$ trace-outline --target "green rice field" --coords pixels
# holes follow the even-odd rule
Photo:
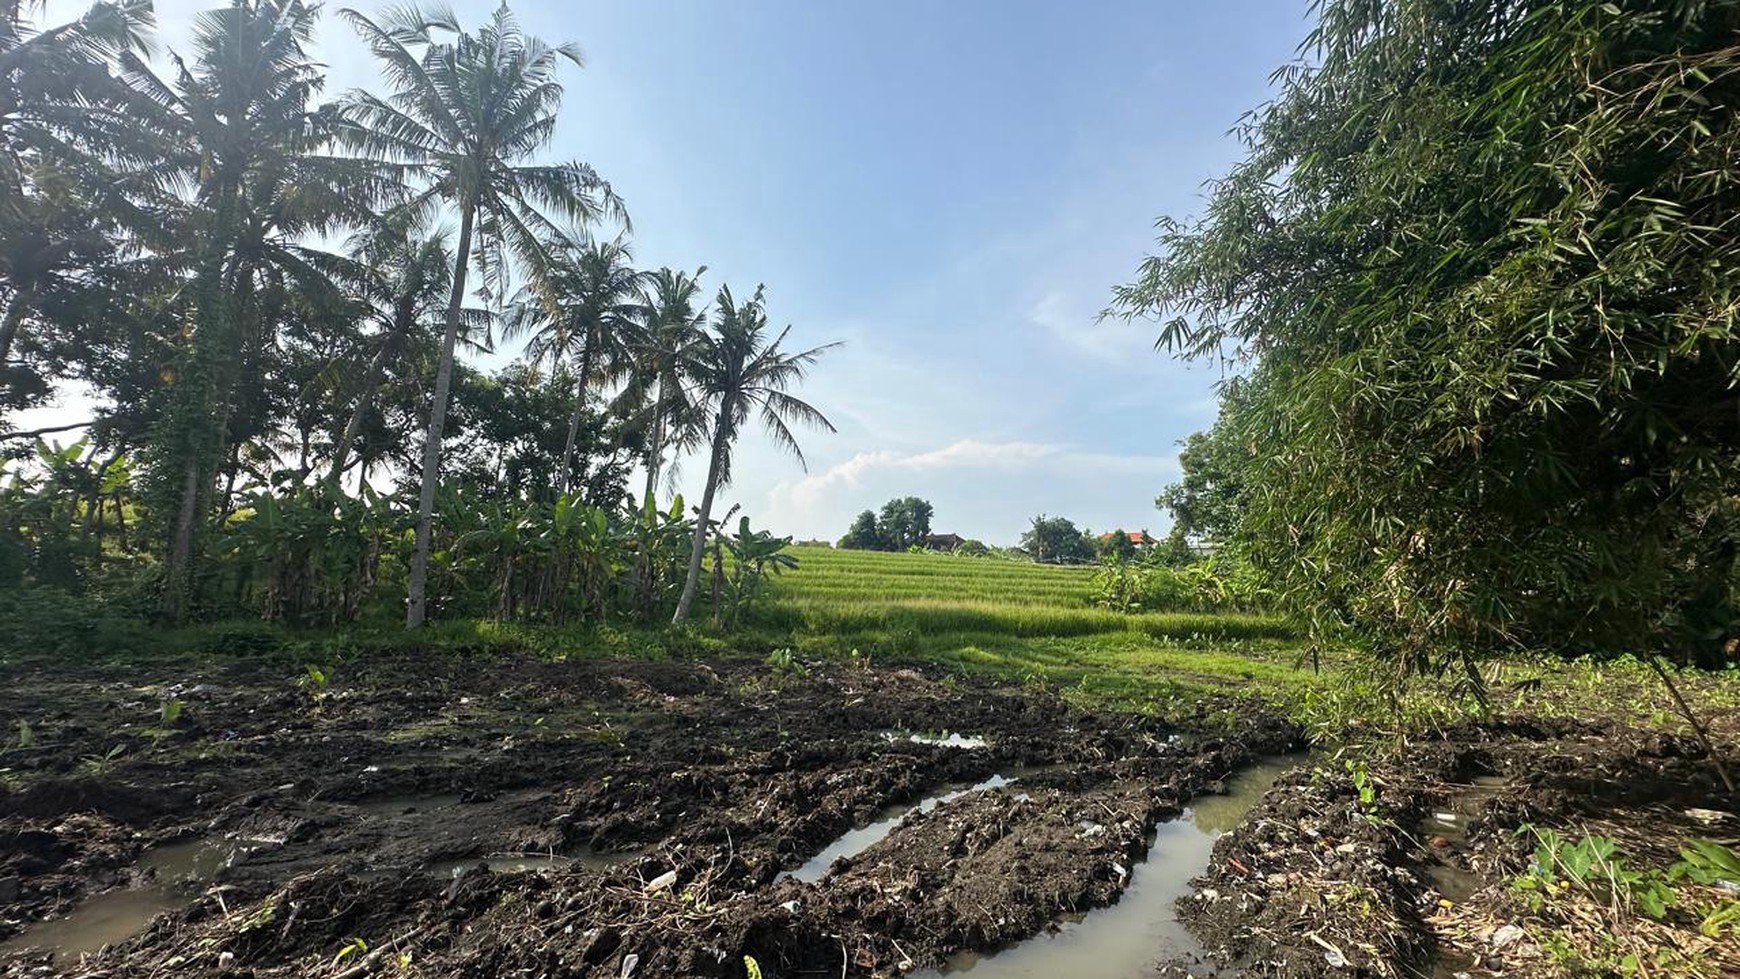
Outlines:
[[[928,662],[1076,686],[1087,692],[1124,698],[1195,688],[1252,687],[1274,693],[1302,682],[1295,629],[1282,618],[1242,613],[1119,613],[1094,605],[1093,569],[931,553],[894,553],[797,546],[798,567],[772,580],[770,600],[756,615],[763,625],[792,640],[799,652],[877,657],[883,660]]]

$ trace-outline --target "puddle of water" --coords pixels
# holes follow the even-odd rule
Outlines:
[[[882,737],[889,742],[906,741],[914,743],[961,749],[980,749],[986,747],[989,743],[985,737],[948,731],[934,732],[916,732],[900,730],[889,730],[880,732]]]
[[[244,858],[259,847],[258,841],[197,838],[189,841],[156,846],[142,856],[138,863],[139,869],[154,871],[156,880],[162,884],[191,881],[206,882],[214,880],[219,873]]]
[[[1300,765],[1300,757],[1263,761],[1227,781],[1227,794],[1197,799],[1181,818],[1157,826],[1147,857],[1132,868],[1132,880],[1116,904],[1064,919],[1056,931],[1035,937],[993,954],[962,953],[951,958],[942,970],[912,974],[915,979],[968,975],[973,979],[1130,979],[1153,974],[1156,962],[1194,962],[1202,959],[1203,949],[1176,918],[1175,901],[1193,891],[1190,880],[1207,870],[1214,842],[1248,812],[1281,774]]]
[[[518,873],[556,870],[567,867],[579,867],[601,872],[612,869],[641,854],[634,851],[603,853],[587,851],[578,855],[546,854],[540,853],[492,854],[475,857],[434,862],[428,865],[427,870],[439,877],[453,877],[482,863],[493,873]]]
[[[0,944],[0,954],[50,950],[63,960],[99,950],[104,946],[128,939],[141,931],[159,914],[174,910],[186,902],[162,885],[145,888],[113,890],[92,896],[81,903],[67,917],[40,922],[30,926],[22,933]]]
[[[138,869],[153,872],[151,883],[139,888],[110,890],[85,899],[65,917],[36,923],[0,945],[0,954],[52,950],[61,959],[72,958],[130,938],[144,930],[157,915],[182,908],[201,884],[214,880],[218,873],[257,847],[251,841],[200,838],[156,846],[139,858]]]
[[[1467,841],[1469,821],[1482,813],[1485,803],[1510,785],[1508,779],[1500,776],[1484,776],[1473,779],[1471,784],[1455,786],[1447,803],[1429,811],[1418,827],[1418,836],[1434,849],[1457,846]],[[1434,887],[1443,897],[1458,903],[1466,901],[1483,886],[1479,878],[1450,860],[1449,855],[1441,853],[1427,869],[1428,878]]]
[[[952,788],[942,793],[931,795],[914,805],[891,808],[869,824],[850,830],[789,875],[797,880],[814,883],[825,877],[832,864],[840,858],[854,856],[885,838],[912,813],[929,813],[939,805],[971,793],[1006,787],[1018,780],[1019,776],[995,775],[975,785]]]
[[[1200,796],[1190,802],[1188,820],[1200,831],[1217,837],[1234,829],[1256,802],[1281,776],[1295,769],[1302,763],[1300,757],[1284,757],[1262,759],[1226,780],[1227,794]]]

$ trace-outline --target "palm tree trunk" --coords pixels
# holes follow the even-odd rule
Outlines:
[[[351,448],[359,436],[378,385],[386,349],[385,345],[371,358],[364,381],[351,415],[335,449],[328,481],[334,485],[338,483],[345,468]]]
[[[583,417],[585,398],[585,383],[582,379],[577,386],[575,406],[569,420],[563,452],[559,484],[559,495],[566,495],[571,488],[573,460],[575,455],[578,431]]]
[[[645,466],[647,471],[645,492],[643,502],[655,495],[659,471],[662,465],[664,426],[665,427],[664,384],[662,378],[658,383],[658,393],[654,405],[654,417]]]
[[[578,432],[585,411],[588,381],[592,363],[593,344],[589,336],[581,353],[575,396],[575,406],[569,422],[563,454],[559,485],[561,494],[567,494],[572,486],[572,471]]]
[[[31,302],[33,289],[20,289],[15,292],[0,321],[0,366],[7,364],[10,359],[10,351],[17,335],[26,309]]]
[[[237,333],[243,311],[236,294],[240,271],[226,284],[224,249],[214,246],[196,280],[196,325],[187,362],[177,381],[165,430],[172,465],[179,463],[176,515],[168,545],[160,612],[170,622],[180,622],[187,612],[193,583],[198,534],[209,517],[207,511],[219,463],[226,450],[232,384],[229,373],[240,354]],[[233,228],[235,207],[231,193],[221,194],[216,228]],[[234,240],[225,234],[218,241]]]
[[[423,457],[419,502],[419,513],[407,593],[406,626],[412,630],[422,626],[426,618],[426,597],[428,566],[432,539],[433,512],[447,402],[453,370],[455,349],[460,326],[476,203],[467,200],[461,208],[461,221],[451,293]]]
[[[722,466],[722,461],[728,446],[727,412],[722,408],[717,419],[706,481],[692,541],[691,553],[685,583],[672,620],[672,625],[681,624],[687,620],[698,589],[701,567],[705,550],[711,510]]]

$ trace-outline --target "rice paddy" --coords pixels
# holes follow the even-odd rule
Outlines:
[[[799,566],[772,581],[770,599],[756,617],[803,652],[876,657],[883,660],[941,663],[964,670],[992,672],[1065,685],[1112,699],[1141,699],[1193,689],[1238,687],[1273,693],[1295,686],[1306,677],[1296,664],[1296,632],[1279,617],[1238,613],[1151,612],[1128,615],[1094,605],[1094,569],[929,553],[894,553],[794,547]]]

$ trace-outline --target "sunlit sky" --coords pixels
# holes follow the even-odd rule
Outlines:
[[[1154,217],[1198,213],[1209,181],[1239,157],[1231,126],[1268,96],[1270,72],[1292,58],[1309,25],[1304,0],[1013,2],[1009,0],[708,2],[518,0],[511,6],[531,34],[581,45],[588,64],[568,73],[560,129],[549,156],[589,161],[625,198],[635,226],[635,257],[641,266],[708,267],[707,287],[767,285],[770,317],[804,346],[840,340],[800,392],[840,429],[804,435],[808,472],[753,431],[738,448],[735,483],[722,496],[779,533],[836,539],[856,512],[910,493],[935,504],[934,530],[1011,544],[1035,513],[1064,515],[1087,527],[1164,530],[1168,519],[1151,504],[1157,490],[1176,476],[1177,440],[1213,421],[1217,366],[1183,366],[1152,350],[1152,325],[1096,322],[1096,314],[1151,246]],[[343,23],[328,15],[313,53],[331,67],[328,95],[377,82],[366,52]],[[182,48],[190,17],[209,0],[158,0],[159,40],[166,49]],[[76,398],[24,420],[88,417]],[[464,24],[477,24],[495,5],[477,0],[454,5]],[[697,497],[703,462],[690,459],[682,483]],[[54,0],[51,18],[84,5]]]

